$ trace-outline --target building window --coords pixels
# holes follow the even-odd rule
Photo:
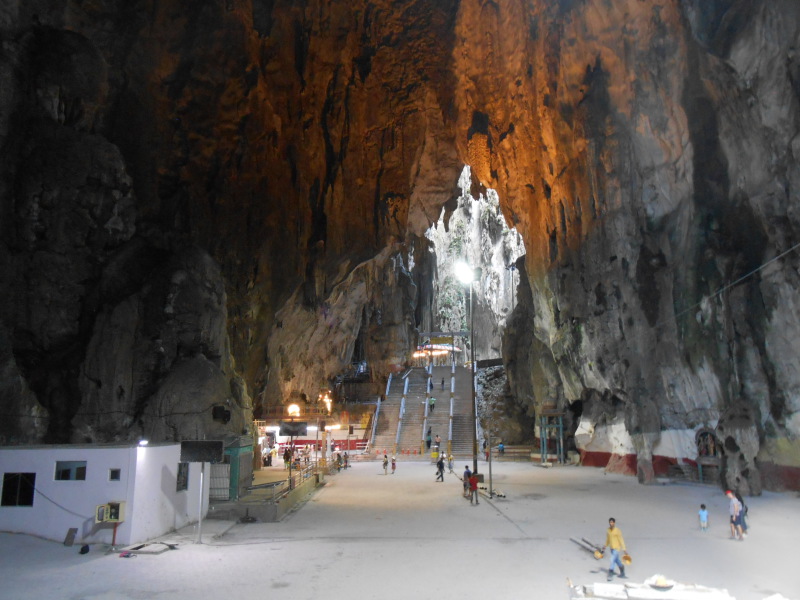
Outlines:
[[[86,480],[86,461],[57,461],[55,471],[55,480]]]
[[[179,462],[178,465],[177,477],[176,492],[184,491],[188,490],[189,464],[188,462]]]
[[[117,468],[112,468],[110,469],[109,470],[109,481],[120,481],[121,479],[121,469]]]
[[[0,505],[5,506],[33,506],[36,473],[4,473],[3,477],[2,498]]]

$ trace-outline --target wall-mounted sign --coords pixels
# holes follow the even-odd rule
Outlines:
[[[307,435],[307,422],[289,422],[280,422],[280,436],[303,436]]]
[[[211,440],[194,440],[192,441],[185,441],[181,442],[181,451],[180,462],[223,463],[224,444],[223,441]]]

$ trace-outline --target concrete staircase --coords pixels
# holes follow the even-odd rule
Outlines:
[[[405,460],[412,459],[431,460],[430,452],[425,443],[425,431],[430,427],[432,439],[438,434],[441,439],[441,450],[446,452],[448,448],[448,437],[450,429],[450,405],[451,371],[449,367],[434,367],[432,379],[433,387],[430,393],[437,399],[434,411],[425,416],[425,403],[428,378],[423,368],[413,368],[407,376],[409,382],[404,414],[401,427],[399,442],[395,448],[400,407],[405,381],[400,377],[393,378],[388,394],[381,407],[375,439],[371,445],[373,457],[376,450],[381,457],[384,449],[390,456],[395,449]],[[453,406],[451,452],[458,457],[472,457],[471,383],[468,369],[457,367],[455,371]],[[442,378],[446,381],[444,391],[441,385]]]
[[[396,435],[404,383],[400,376],[395,376],[392,380],[388,393],[381,404],[374,438],[370,442],[370,455],[382,458],[384,450],[391,457],[393,453]]]
[[[406,410],[403,420],[398,451],[404,452],[404,459],[420,458],[420,454],[424,441],[423,427],[425,407],[427,379],[424,369],[416,368],[411,371],[408,377],[409,382],[408,393],[406,400]]]
[[[455,457],[464,458],[472,456],[473,442],[472,391],[472,385],[469,368],[456,367],[455,372],[454,407],[451,452]],[[449,369],[443,369],[449,378]],[[440,382],[444,375],[439,375]],[[481,451],[479,439],[479,455]]]
[[[442,440],[441,449],[446,452],[450,440],[450,452],[457,458],[472,457],[472,391],[469,368],[456,367],[454,375],[449,367],[434,367],[432,376],[433,388],[430,393],[436,398],[435,410],[425,418],[426,391],[428,379],[424,368],[413,368],[407,376],[409,384],[399,441],[395,449],[400,409],[405,382],[401,376],[394,377],[387,395],[381,406],[375,437],[371,444],[371,456],[382,457],[384,449],[390,457],[396,453],[404,459],[431,460],[430,451],[425,444],[425,430],[430,427],[433,439],[438,434]],[[454,383],[452,427],[452,438],[448,440],[450,428],[450,401],[451,375]],[[445,379],[445,390],[441,386],[441,380]]]

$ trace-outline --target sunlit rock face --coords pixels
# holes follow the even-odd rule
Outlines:
[[[432,330],[442,332],[466,332],[474,326],[474,335],[456,339],[457,346],[461,347],[463,354],[456,359],[460,362],[470,360],[472,355],[469,343],[475,342],[475,360],[497,359],[501,356],[502,338],[508,316],[514,306],[517,280],[516,261],[525,251],[521,236],[507,225],[500,210],[498,197],[494,189],[483,190],[473,197],[471,171],[468,167],[463,170],[459,180],[460,195],[443,210],[442,216],[426,234],[431,243],[431,252],[435,254],[436,266],[432,274],[434,289],[434,300],[431,309]],[[473,269],[475,276],[472,286],[472,305],[474,320],[470,314],[470,285],[462,282],[455,271],[460,262]]]
[[[0,66],[0,141],[7,159],[0,166],[0,195],[2,202],[0,276],[9,294],[1,312],[0,353],[4,442],[163,439],[240,435],[262,406],[279,405],[300,395],[312,398],[349,364],[357,339],[378,380],[404,365],[416,341],[418,282],[427,274],[410,272],[415,256],[425,244],[422,236],[450,196],[463,164],[455,150],[452,55],[457,2],[413,3],[398,11],[390,3],[202,2],[5,2],[0,10],[4,46]],[[227,424],[211,418],[214,406],[232,411]]]
[[[509,331],[513,347],[528,346],[537,368],[527,362],[512,380],[538,404],[555,398],[562,407],[581,402],[577,442],[584,451],[608,455],[615,466],[650,481],[662,460],[692,460],[693,433],[702,426],[716,428],[724,449],[723,484],[758,494],[765,479],[769,485],[797,484],[797,448],[788,451],[797,432],[798,374],[796,300],[798,256],[793,251],[751,276],[752,271],[793,247],[797,237],[797,64],[798,5],[791,3],[685,3],[588,2],[532,11],[474,3],[476,30],[465,36],[459,71],[462,130],[470,126],[470,114],[489,114],[491,151],[481,171],[484,185],[498,188],[504,211],[525,237],[533,330],[532,339],[523,323]],[[504,77],[490,77],[470,59],[478,52],[485,63],[504,61]],[[666,431],[684,431],[689,440],[659,454],[659,444]]]
[[[796,2],[624,0],[546,1],[322,1],[85,2],[29,0],[0,5],[0,145],[0,280],[8,294],[0,307],[0,425],[5,442],[133,439],[147,432],[166,438],[241,434],[253,411],[304,394],[311,397],[348,362],[358,339],[379,378],[406,361],[422,316],[433,304],[425,232],[458,196],[458,175],[468,163],[477,189],[496,189],[503,215],[525,240],[524,278],[503,347],[516,415],[552,402],[566,411],[586,462],[634,472],[647,482],[669,461],[692,460],[693,433],[702,427],[716,430],[723,450],[723,484],[757,494],[763,485],[800,487],[800,390],[797,252],[790,252],[751,276],[752,271],[793,247],[798,237],[798,10]],[[215,405],[231,408],[230,422],[214,421],[206,411]]]

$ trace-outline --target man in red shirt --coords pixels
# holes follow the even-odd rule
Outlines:
[[[469,479],[470,499],[470,503],[473,504],[473,499],[475,505],[479,504],[478,497],[478,476],[476,471],[470,475]]]

